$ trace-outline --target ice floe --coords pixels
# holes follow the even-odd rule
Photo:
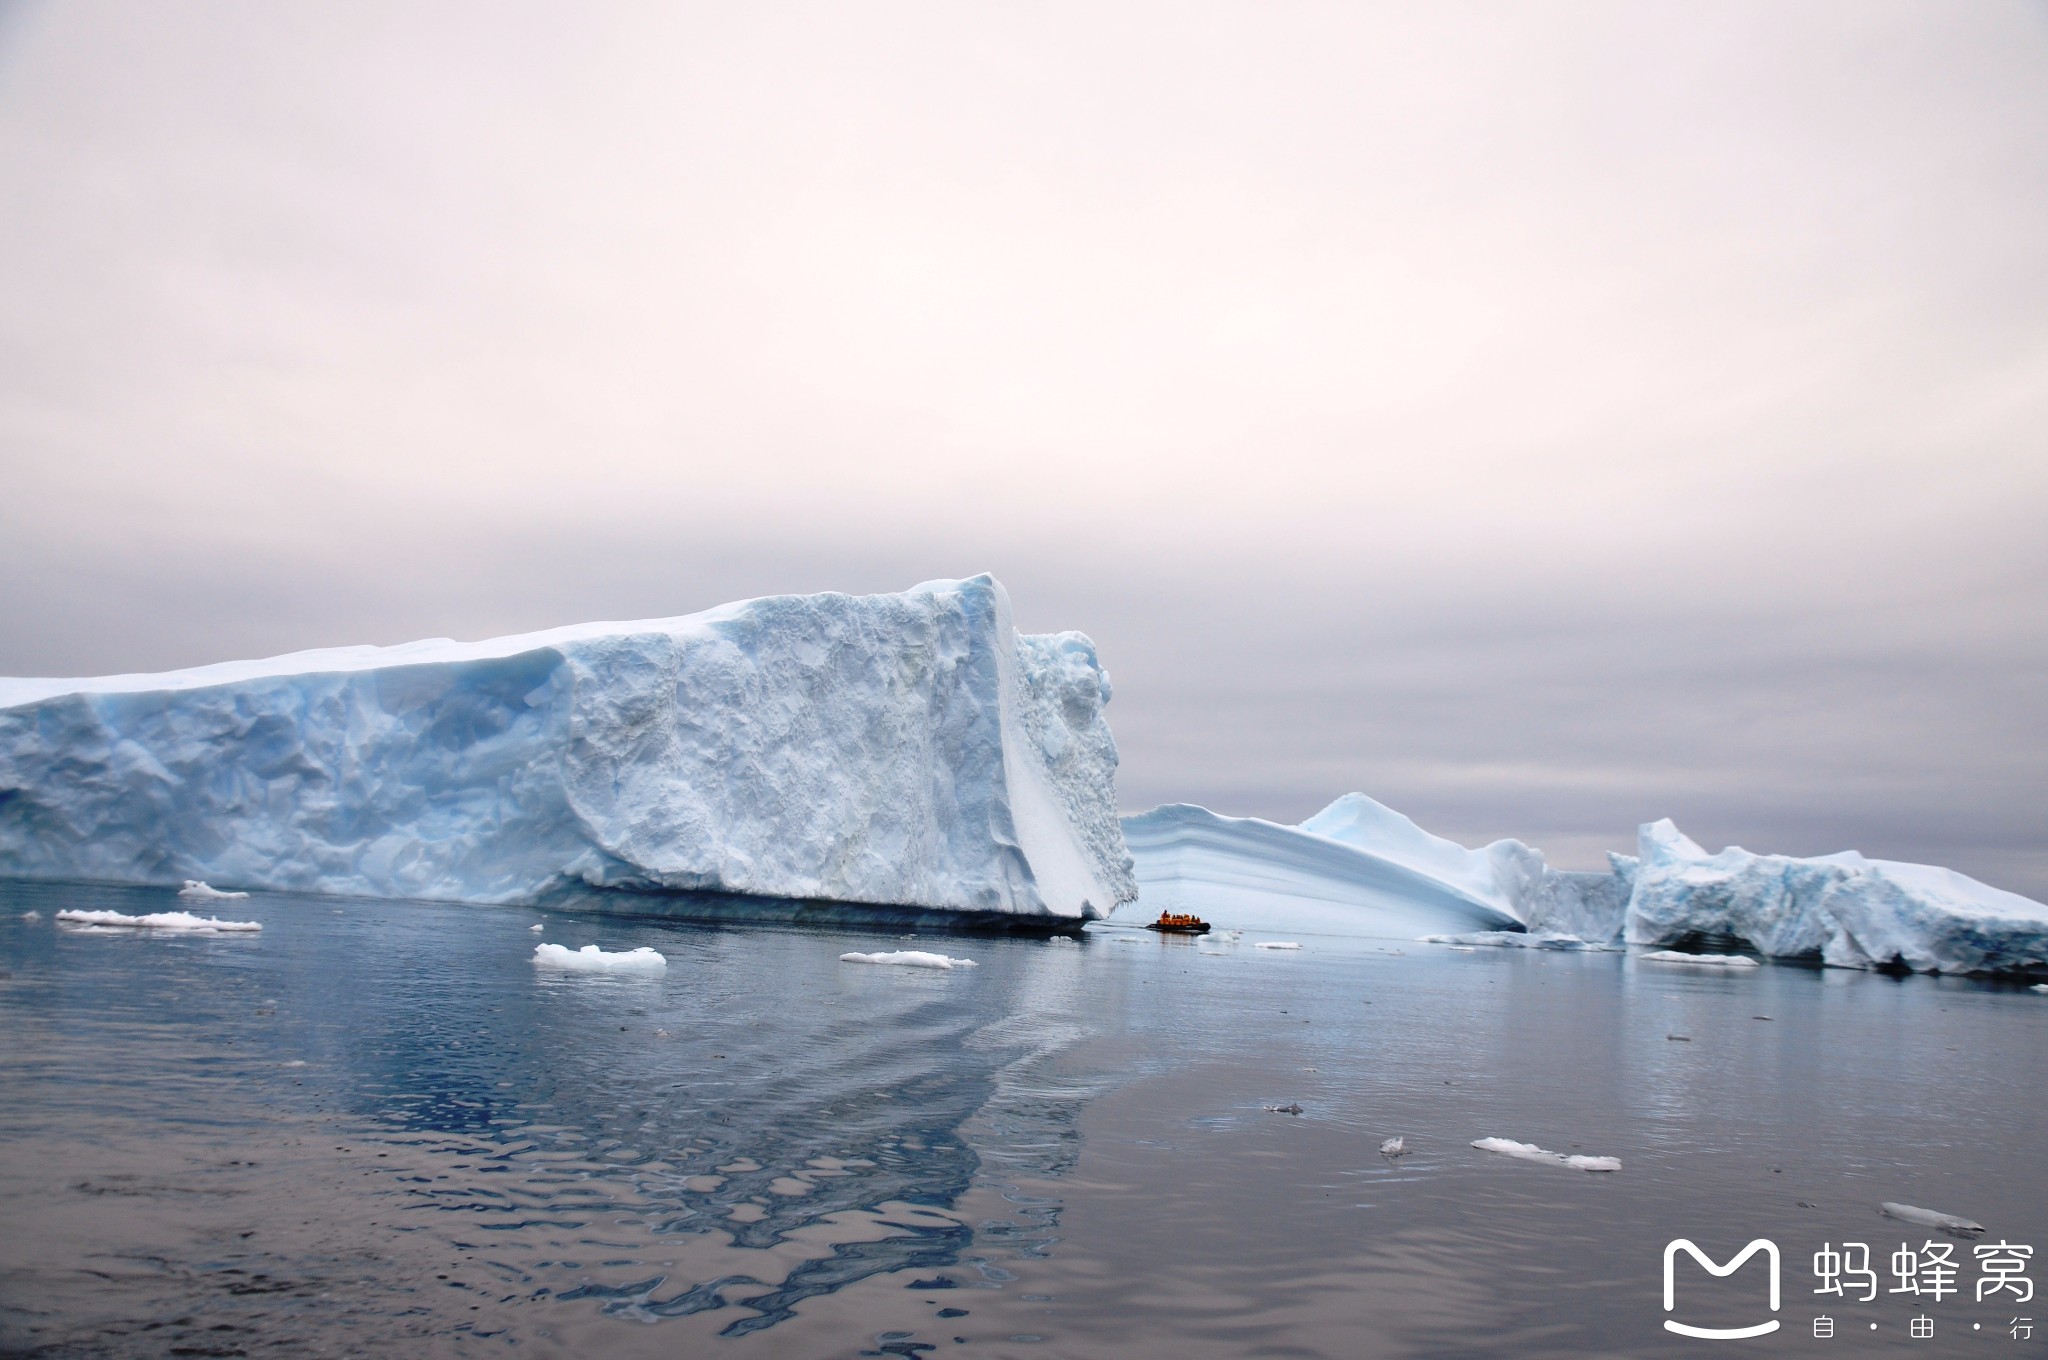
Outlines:
[[[531,962],[539,966],[571,971],[608,972],[652,972],[666,970],[667,958],[650,947],[644,946],[625,951],[607,951],[592,943],[573,951],[563,946],[545,942],[536,946]]]
[[[1418,937],[1418,942],[1439,944],[1454,948],[1489,947],[1527,949],[1542,949],[1570,952],[1620,952],[1621,946],[1586,940],[1574,934],[1559,932],[1486,931],[1451,935],[1429,935]]]
[[[1607,1156],[1566,1155],[1550,1151],[1533,1144],[1496,1137],[1477,1139],[1470,1145],[1475,1148],[1530,1161],[1564,1166],[1588,1172],[1615,1172],[1621,1170],[1621,1163],[1618,1158]]]
[[[1696,954],[1670,950],[1661,950],[1638,955],[1642,960],[1663,963],[1728,968],[1746,968],[1761,966],[1757,959],[1742,955]]]
[[[184,912],[153,913],[138,916],[112,911],[63,910],[57,913],[56,920],[61,923],[84,927],[155,930],[200,933],[259,932],[263,927],[259,922],[225,921]]]
[[[1383,1141],[1380,1147],[1380,1154],[1389,1158],[1398,1158],[1406,1153],[1405,1136],[1396,1136]]]
[[[246,898],[250,895],[245,891],[228,891],[216,889],[204,881],[196,880],[185,880],[184,885],[177,894],[181,899],[192,900],[226,900]]]
[[[976,961],[965,958],[954,958],[934,952],[909,950],[871,953],[850,952],[839,955],[840,962],[943,970],[976,967]]]
[[[1930,1227],[1957,1235],[1974,1237],[1985,1232],[1984,1225],[1969,1219],[1895,1202],[1882,1202],[1879,1207],[1884,1216],[1921,1226]]]
[[[1297,942],[1287,941],[1259,941],[1254,943],[1254,948],[1272,950],[1299,950],[1303,947]]]

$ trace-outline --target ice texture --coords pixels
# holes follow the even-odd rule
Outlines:
[[[964,958],[954,958],[933,952],[910,950],[866,953],[856,952],[843,953],[839,957],[841,962],[938,970],[977,967],[975,960]]]
[[[2048,906],[1986,885],[1946,868],[1869,859],[1853,851],[1810,858],[1755,854],[1735,846],[1711,855],[1665,819],[1643,826],[1625,934],[1630,945],[1665,946],[1705,939],[1736,941],[1772,958],[1815,959],[1834,966],[1953,973],[2017,971],[2048,966]]]
[[[1602,943],[1620,938],[1633,861],[1615,856],[1610,873],[1569,873],[1550,869],[1541,853],[1516,840],[1501,840],[1475,851],[1425,831],[1408,818],[1361,793],[1346,794],[1298,826],[1220,815],[1195,805],[1173,803],[1123,820],[1125,839],[1135,860],[1143,908],[1182,911],[1251,926],[1411,938],[1422,932],[1461,933],[1522,929],[1575,935]]]
[[[1589,1172],[1617,1172],[1622,1169],[1619,1158],[1607,1156],[1566,1155],[1546,1150],[1536,1145],[1498,1137],[1476,1139],[1471,1145],[1475,1148],[1498,1153],[1519,1159],[1564,1166]]]
[[[260,922],[228,921],[181,912],[152,913],[138,916],[112,911],[61,910],[56,915],[57,922],[84,927],[137,929],[200,933],[258,932],[262,930]]]
[[[539,966],[572,971],[609,972],[649,972],[664,971],[668,965],[666,957],[650,947],[644,946],[625,951],[606,951],[594,943],[573,951],[559,944],[541,943],[535,949],[531,962]]]
[[[595,890],[689,890],[1079,926],[1137,893],[1114,810],[1115,746],[1102,712],[1112,690],[1091,642],[1079,633],[1019,636],[1001,585],[983,577],[925,583],[899,595],[766,597],[671,620],[589,624],[483,642],[342,648],[170,673],[77,680],[0,680],[0,876],[154,884],[209,877],[266,889],[441,900],[539,904]]]

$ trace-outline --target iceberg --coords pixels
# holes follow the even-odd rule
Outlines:
[[[1003,588],[986,576],[922,584],[902,594],[771,596],[672,619],[581,625],[475,643],[433,640],[392,647],[348,647],[155,675],[0,680],[0,876],[165,885],[214,877],[255,888],[344,895],[538,905],[563,901],[643,914],[802,918],[840,914],[892,922],[1071,932],[1137,894],[1114,806],[1115,745],[1103,715],[1112,687],[1083,634],[1019,635]]]
[[[536,946],[532,959],[534,965],[570,971],[613,972],[664,972],[668,964],[666,957],[650,947],[644,946],[625,951],[606,951],[593,943],[574,951],[558,944],[542,943]]]
[[[1123,835],[1133,857],[1144,909],[1184,911],[1241,925],[1402,938],[1529,930],[1605,943],[1620,938],[1634,861],[1616,855],[1607,874],[1562,872],[1549,868],[1540,852],[1512,839],[1473,850],[1420,829],[1412,820],[1360,793],[1347,794],[1298,826],[1221,815],[1192,804],[1169,804],[1123,820]]]
[[[138,916],[112,911],[60,910],[56,915],[56,921],[63,924],[97,930],[120,929],[156,930],[199,933],[236,933],[259,932],[264,928],[258,922],[228,921],[181,912],[152,913]]]
[[[1960,1236],[1973,1237],[1985,1233],[1985,1227],[1974,1220],[1895,1202],[1882,1202],[1879,1207],[1882,1215],[1901,1221],[1938,1229]]]
[[[843,953],[838,957],[841,962],[871,965],[894,966],[936,970],[948,970],[977,967],[975,960],[964,958],[954,958],[932,952],[911,950],[866,953],[858,952]]]
[[[227,891],[216,889],[202,881],[186,880],[183,887],[178,894],[180,898],[188,900],[226,900],[247,898],[249,894],[245,891]]]
[[[1731,968],[1748,968],[1760,966],[1759,961],[1744,955],[1698,954],[1669,950],[1660,950],[1640,955],[1644,961],[1686,965]]]
[[[1627,910],[1626,935],[1629,945],[1658,947],[1722,941],[1778,959],[1808,959],[1839,967],[1900,969],[1947,973],[2020,972],[2048,966],[2048,906],[1939,867],[1870,859],[1852,851],[1810,858],[1755,854],[1735,846],[1711,855],[1665,819],[1641,827],[1639,861]]]
[[[1620,1159],[1609,1156],[1567,1155],[1546,1150],[1536,1145],[1498,1137],[1488,1137],[1476,1140],[1471,1144],[1474,1148],[1498,1153],[1519,1159],[1564,1166],[1588,1172],[1617,1172],[1621,1170]]]

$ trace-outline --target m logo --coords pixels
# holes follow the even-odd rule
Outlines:
[[[1685,1251],[1713,1277],[1730,1276],[1754,1255],[1762,1251],[1768,1258],[1770,1271],[1769,1290],[1769,1308],[1774,1313],[1780,1308],[1780,1253],[1774,1242],[1766,1239],[1753,1239],[1725,1265],[1717,1265],[1689,1239],[1677,1239],[1668,1243],[1663,1254],[1663,1303],[1667,1313],[1675,1308],[1674,1262],[1679,1250]],[[1775,1332],[1780,1326],[1778,1319],[1740,1328],[1701,1328],[1666,1319],[1664,1325],[1666,1330],[1685,1336],[1706,1339],[1740,1339],[1760,1336]]]

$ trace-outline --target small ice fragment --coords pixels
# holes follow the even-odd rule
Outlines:
[[[2034,985],[2029,989],[2035,992],[2048,994],[2048,983]],[[32,912],[28,915],[32,917],[36,914]]]
[[[531,961],[537,965],[573,971],[611,972],[656,971],[666,970],[667,960],[662,954],[646,946],[627,951],[606,951],[593,944],[574,951],[556,944],[540,943],[535,950]]]
[[[1669,950],[1661,950],[1640,955],[1642,959],[1656,962],[1708,966],[1735,967],[1760,967],[1759,961],[1753,958],[1737,955],[1692,954]]]
[[[942,970],[978,966],[974,960],[963,958],[952,958],[938,953],[910,950],[868,953],[850,952],[839,956],[841,962],[878,965],[885,965]]]
[[[1679,1042],[1691,1042],[1690,1036],[1675,1034],[1667,1034],[1667,1040]]]
[[[1390,1158],[1397,1158],[1405,1154],[1405,1136],[1397,1136],[1384,1140],[1380,1147],[1380,1151],[1383,1156]]]
[[[36,910],[30,910],[21,914],[21,921],[33,923],[41,920],[41,913]],[[2048,989],[2036,989],[2039,990],[2048,990]]]
[[[540,923],[537,923],[530,926],[529,930],[533,932],[540,932],[544,931],[544,925]]]
[[[1879,1207],[1882,1214],[1901,1221],[1938,1229],[1957,1235],[1973,1237],[1983,1233],[1986,1228],[1973,1220],[1894,1202],[1882,1202]]]
[[[120,927],[201,933],[236,932],[256,932],[262,929],[261,923],[222,920],[197,916],[186,912],[168,912],[134,916],[112,911],[91,911],[65,910],[57,912],[56,921],[67,924],[102,929]]]
[[[288,1069],[302,1068],[308,1065],[306,1060],[299,1059],[282,1062],[281,1066]]]
[[[1297,1102],[1284,1105],[1266,1105],[1261,1107],[1267,1112],[1299,1115],[1303,1113],[1303,1107]]]
[[[1476,947],[1464,945],[1452,945],[1448,947],[1451,952],[1477,953]]]
[[[1774,1017],[1767,1015],[1762,1015],[1760,1014],[1753,1016],[1753,1019],[1759,1021],[1773,1021]]]
[[[1496,1137],[1489,1137],[1473,1141],[1471,1145],[1478,1149],[1495,1152],[1525,1160],[1560,1165],[1589,1172],[1616,1172],[1622,1168],[1619,1158],[1603,1156],[1564,1155],[1543,1149],[1537,1145]]]
[[[226,891],[215,889],[205,882],[196,880],[186,880],[183,887],[178,894],[180,898],[190,900],[221,900],[247,898],[249,894],[243,891]]]
[[[1260,941],[1255,943],[1254,948],[1274,950],[1298,950],[1302,948],[1298,942],[1279,941]]]

